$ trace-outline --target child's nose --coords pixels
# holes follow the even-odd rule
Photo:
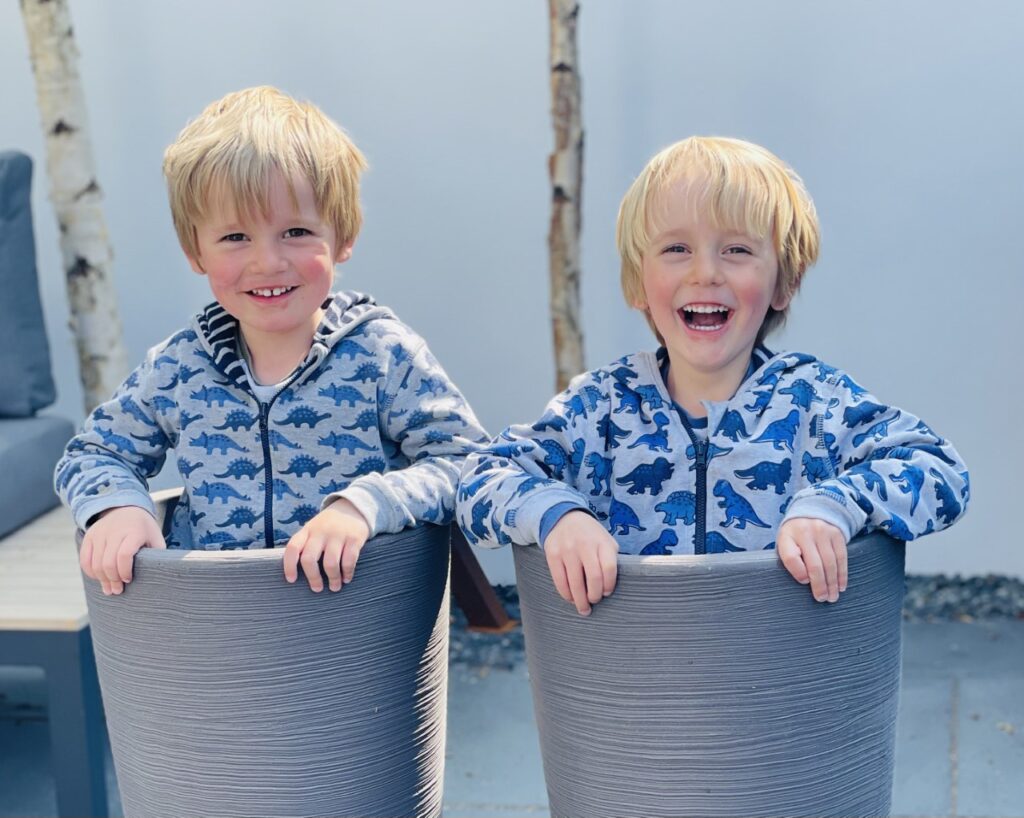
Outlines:
[[[259,272],[266,274],[279,272],[286,268],[287,262],[285,255],[277,242],[267,242],[257,243],[255,249],[254,262]]]
[[[721,279],[721,272],[715,256],[709,253],[696,253],[690,267],[694,283],[705,285],[719,283]]]

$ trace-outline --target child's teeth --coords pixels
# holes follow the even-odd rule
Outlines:
[[[261,296],[266,297],[276,296],[284,293],[292,289],[288,287],[281,287],[279,288],[257,289],[253,290],[254,293]]]

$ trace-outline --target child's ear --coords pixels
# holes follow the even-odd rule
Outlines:
[[[785,310],[788,306],[792,298],[792,293],[786,292],[781,276],[776,284],[775,293],[769,305],[775,310],[780,312]]]
[[[198,274],[202,275],[206,275],[206,271],[203,268],[198,258],[186,252],[186,256],[193,271]]]
[[[351,257],[354,241],[353,241],[341,246],[340,246],[336,254],[334,261],[335,264],[343,263]]]

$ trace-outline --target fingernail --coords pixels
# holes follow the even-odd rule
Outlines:
[[[817,602],[823,602],[826,598],[822,595],[817,595],[818,594],[814,595],[814,597]]]

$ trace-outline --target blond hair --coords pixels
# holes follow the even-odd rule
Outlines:
[[[693,136],[665,148],[649,161],[623,197],[618,216],[616,239],[621,259],[621,286],[630,307],[643,302],[642,259],[650,247],[650,234],[656,201],[672,185],[682,181],[688,185],[695,208],[712,219],[713,223],[762,238],[771,236],[779,262],[777,294],[790,299],[797,291],[804,273],[818,259],[820,230],[814,204],[798,175],[771,152],[755,144],[737,139]],[[770,307],[757,337],[757,343],[785,321],[788,305],[782,311]],[[647,321],[660,340],[660,336],[648,314]]]
[[[192,258],[198,257],[195,225],[207,217],[218,196],[227,195],[241,215],[266,214],[270,179],[279,172],[287,181],[294,202],[293,180],[303,178],[311,185],[319,215],[333,228],[339,248],[355,241],[363,218],[359,200],[359,176],[368,163],[343,130],[313,104],[296,100],[273,87],[261,86],[234,92],[207,106],[195,120],[189,122],[165,152],[163,166],[174,224],[182,249]]]

